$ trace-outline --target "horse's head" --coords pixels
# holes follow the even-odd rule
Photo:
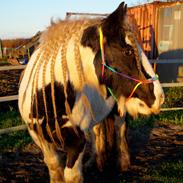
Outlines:
[[[126,14],[127,8],[125,4],[121,3],[117,9],[105,19],[101,20],[99,24],[90,26],[85,30],[81,41],[82,45],[87,46],[91,48],[95,54],[95,58],[94,62],[95,66],[95,70],[100,83],[105,85],[109,95],[114,95],[117,101],[118,105],[118,109],[121,115],[122,115],[126,109],[134,118],[140,113],[143,114],[148,115],[152,113],[157,113],[160,111],[160,107],[164,101],[164,94],[161,86],[158,79],[153,70],[147,58],[140,45],[135,37],[135,33],[131,30],[130,25],[128,22]],[[102,76],[102,70],[104,70],[104,75]],[[102,54],[103,54],[105,59],[102,59]],[[101,44],[99,40],[101,40]]]

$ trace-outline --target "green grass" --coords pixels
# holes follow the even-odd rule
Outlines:
[[[180,111],[170,111],[162,112],[159,116],[159,120],[161,121],[168,122],[172,124],[181,125],[183,125],[183,110],[178,110]]]
[[[14,150],[20,149],[24,147],[30,143],[32,142],[32,140],[27,131],[21,131],[17,132],[13,132],[9,134],[5,134],[0,136],[0,147],[1,151]]]
[[[158,181],[156,182],[171,183],[183,183],[183,161],[181,160],[177,160],[179,161],[169,162],[165,162],[158,166],[153,168],[151,168],[150,172],[150,176],[151,180]]]
[[[32,140],[27,131],[17,131],[19,132],[14,132],[7,134],[0,135],[0,147],[1,151],[4,150],[10,150],[23,148],[23,147],[31,142],[32,142]],[[22,120],[21,119],[20,114],[16,111],[7,111],[9,112],[0,113],[0,129],[2,129],[10,127],[19,125],[24,124]]]
[[[154,122],[159,121],[161,121],[173,124],[179,125],[183,125],[183,110],[178,110],[180,111],[166,111],[162,112],[158,115],[152,115],[148,117],[139,117],[138,119],[132,120],[131,118],[127,121],[129,121],[129,126],[132,128],[137,128],[142,126],[147,125],[153,126]]]
[[[9,64],[6,60],[0,60],[0,66],[10,65]]]
[[[137,175],[133,178],[129,180],[123,177],[122,179],[121,177],[120,183],[130,183],[128,182],[137,183],[144,183],[142,182],[149,183],[147,182],[154,183],[183,183],[183,160],[173,160],[170,162],[171,161],[161,163],[151,166],[144,167],[144,169],[139,172],[139,175]]]
[[[131,128],[138,128],[145,125],[153,126],[153,124],[157,121],[161,121],[165,122],[179,125],[183,125],[183,111],[181,110],[179,111],[174,111],[162,112],[158,115],[152,115],[148,117],[141,117],[135,120],[130,119],[129,122],[130,129]],[[20,131],[16,132],[4,135],[0,135],[0,149],[11,149],[24,147],[24,146],[32,141],[27,131]],[[9,111],[5,112],[0,112],[0,129],[6,128],[19,125],[24,124],[24,123],[21,119],[19,112],[10,107]]]
[[[165,107],[170,107],[183,106],[183,87],[173,87],[171,88],[164,88],[165,96],[165,103],[162,105]]]
[[[15,111],[14,110],[10,108],[10,111],[6,112],[0,112],[0,128],[3,129],[1,128],[6,128],[19,125],[23,124],[23,120],[22,122],[19,112]]]

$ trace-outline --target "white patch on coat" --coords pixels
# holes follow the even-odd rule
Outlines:
[[[87,84],[92,86],[96,86],[94,87],[99,88],[99,84],[97,76],[95,70],[94,64],[93,61],[94,63],[95,54],[92,50],[91,48],[87,47],[80,46],[80,51],[82,63],[84,74],[86,81]]]
[[[40,49],[37,49],[31,57],[31,58],[28,63],[25,69],[24,75],[20,84],[19,91],[19,96],[18,103],[19,109],[23,119],[24,119],[26,123],[30,122],[30,120],[29,116],[31,108],[31,101],[30,97],[32,92],[32,83],[34,79],[33,77],[31,79],[30,76],[31,72],[33,68],[34,62],[37,56],[40,51]],[[34,68],[32,75],[33,76],[34,76],[35,72],[35,70]],[[25,101],[23,97],[25,92],[26,92],[25,99]],[[35,67],[36,69],[37,64],[37,62]],[[29,84],[28,82],[29,80]]]
[[[74,42],[73,38],[69,40],[67,48],[67,54],[66,54],[68,69],[68,75],[69,79],[74,85],[75,89],[79,90],[81,87],[80,83],[79,82],[79,78],[76,65],[75,62],[74,46]]]
[[[66,182],[75,183],[81,183],[83,182],[82,169],[82,163],[81,159],[82,160],[83,153],[82,151],[79,155],[79,156],[74,165],[73,168],[68,168],[66,165],[66,168],[64,170],[64,175]]]
[[[71,122],[69,120],[60,128],[71,127],[73,126]]]
[[[99,93],[96,89],[89,86],[85,86],[81,94],[78,94],[72,112],[72,119],[76,125],[80,126],[80,127],[83,131],[94,126],[95,125],[100,122],[109,114],[113,107],[115,102],[113,98],[111,97],[107,98],[109,99],[104,99]]]
[[[133,46],[133,45],[130,39],[129,38],[129,37],[126,33],[125,39],[126,43],[132,46]]]
[[[144,102],[138,98],[132,97],[133,98],[128,99],[126,103],[125,104],[126,108],[128,112],[133,118],[137,118],[138,117],[138,113],[145,115],[150,115],[152,113],[151,108],[148,107],[145,103],[146,102]]]
[[[126,109],[125,105],[126,99],[124,96],[120,96],[117,103],[118,107],[118,111],[120,115],[120,117],[122,117],[126,115]]]
[[[61,55],[62,55],[61,51],[62,47],[60,47],[60,48],[57,55],[55,65],[55,80],[60,83],[63,84],[64,83],[63,78],[63,73],[61,61]]]
[[[160,106],[164,103],[164,93],[160,83],[159,80],[157,80],[153,82],[154,88],[154,94],[156,98],[154,104],[152,106],[152,112],[156,113],[160,110]],[[138,46],[139,54],[141,58],[142,64],[144,68],[147,73],[148,74],[152,77],[155,77],[155,74],[151,65],[145,54],[139,45]]]

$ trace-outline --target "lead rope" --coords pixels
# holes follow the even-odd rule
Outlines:
[[[140,80],[133,77],[132,77],[120,72],[118,72],[113,68],[105,64],[105,60],[104,47],[104,41],[103,34],[101,26],[98,28],[100,40],[100,46],[102,62],[102,79],[104,76],[104,69],[105,67],[109,70],[121,76],[134,81],[137,82],[137,83],[129,96],[126,100],[127,101],[131,98],[137,89],[141,84],[148,84],[153,82],[157,80],[158,80],[158,76],[157,74],[153,77],[147,80]],[[107,88],[109,92],[116,102],[118,101],[117,98],[112,91],[112,89],[108,87],[109,88]]]

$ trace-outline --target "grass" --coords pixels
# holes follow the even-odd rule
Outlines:
[[[27,145],[32,142],[32,140],[27,131],[20,131],[18,132],[13,132],[9,134],[5,134],[0,136],[0,147],[1,151],[5,151],[21,149]]]
[[[14,132],[7,134],[0,135],[0,147],[1,151],[10,150],[18,149],[23,148],[23,147],[31,142],[32,142],[32,140],[27,131],[17,131],[19,132]],[[24,124],[22,120],[21,119],[19,112],[12,110],[13,111],[4,112],[0,112],[0,129],[2,129],[10,127],[19,125]]]
[[[150,172],[150,176],[151,180],[158,182],[169,183],[182,183],[183,181],[183,161],[181,160],[177,160],[179,161],[169,162],[165,162],[158,166],[153,169],[151,167],[149,174]]]
[[[171,88],[164,88],[165,95],[165,99],[166,99],[164,104],[162,105],[165,107],[170,107],[183,106],[183,87],[173,87]]]
[[[153,124],[157,121],[161,121],[173,124],[179,125],[183,125],[183,111],[181,110],[179,111],[170,111],[162,112],[158,115],[152,115],[148,117],[139,117],[138,119],[134,120],[133,121],[130,117],[129,120],[129,127],[135,129],[133,128],[138,128],[145,125],[153,126]],[[0,149],[12,149],[21,148],[32,141],[27,131],[17,131],[19,132],[9,133],[11,134],[0,135]],[[24,124],[24,123],[21,118],[19,112],[13,108],[14,107],[9,106],[9,110],[5,112],[0,112],[0,129],[6,128],[19,125]]]
[[[130,182],[135,183],[139,183],[143,182],[148,183],[146,182],[155,183],[183,183],[183,160],[176,160],[174,161],[164,162],[160,164],[160,163],[156,165],[149,167],[144,167],[143,172],[139,173],[143,176],[137,176],[136,174],[136,178],[128,180],[129,179],[121,178],[120,183],[128,183]]]
[[[0,60],[0,66],[5,66],[10,64],[5,60]]]
[[[158,115],[154,115],[147,117],[139,117],[139,118],[135,120],[129,119],[129,127],[135,129],[133,128],[138,128],[145,125],[153,126],[153,124],[157,121],[161,121],[178,125],[183,125],[183,111],[179,110],[181,111],[170,111],[162,112]],[[19,132],[14,132],[9,134],[1,135],[0,136],[0,149],[4,150],[8,150],[12,149],[21,148],[32,141],[27,131],[17,131]],[[10,106],[9,107],[9,111],[5,112],[0,112],[0,129],[6,128],[19,125],[24,124],[24,123],[21,118],[19,112]]]
[[[13,109],[9,109],[11,110],[7,112],[0,112],[0,128],[3,129],[1,128],[6,128],[19,125],[23,124],[23,123],[20,116],[19,112],[13,110]]]
[[[159,121],[161,121],[177,125],[183,125],[183,110],[178,110],[180,111],[166,111],[162,112],[158,115],[152,115],[148,117],[139,117],[139,118],[134,120],[130,118],[128,118],[129,120],[128,119],[129,123],[129,126],[132,128],[137,128],[142,126],[147,125],[153,126],[154,122]]]

